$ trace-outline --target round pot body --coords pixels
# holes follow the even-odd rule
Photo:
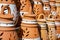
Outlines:
[[[0,40],[19,40],[18,37],[17,33],[16,32],[16,28],[6,28],[0,27]]]

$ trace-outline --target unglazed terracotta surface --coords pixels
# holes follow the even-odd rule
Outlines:
[[[18,19],[18,15],[16,7],[14,0],[9,0],[3,1],[5,0],[0,0],[0,26],[15,26],[16,24]]]
[[[41,39],[44,40],[48,40],[48,38],[47,27],[46,23],[45,16],[44,14],[39,14],[38,19],[38,23],[41,28],[40,30],[41,32]]]
[[[41,2],[37,0],[38,1],[33,0],[34,4],[33,9],[34,13],[37,15],[36,18],[38,17],[39,14],[43,13],[43,9],[42,2]]]
[[[54,15],[53,17],[51,13],[48,17],[47,26],[48,24],[48,29],[49,33],[48,31],[49,36],[49,40],[56,40],[57,39],[55,26],[55,22]]]
[[[20,0],[21,5],[20,10],[20,15],[23,16],[23,14],[27,13],[31,13],[32,11],[32,7],[30,1],[31,0]]]
[[[19,40],[18,37],[17,32],[16,34],[16,29],[14,28],[6,28],[0,27],[0,40]],[[1,31],[1,29],[2,29],[2,30]]]

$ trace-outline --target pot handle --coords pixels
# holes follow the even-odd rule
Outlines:
[[[50,19],[54,19],[55,17],[55,16],[51,14],[47,17]]]
[[[12,15],[11,14],[11,10],[9,6],[7,5],[8,6],[3,6],[1,12],[0,17],[5,18],[10,18],[14,16]],[[8,10],[8,14],[5,14],[4,11],[5,8],[9,9]]]
[[[45,19],[45,15],[44,14],[40,14],[38,17],[38,19]]]

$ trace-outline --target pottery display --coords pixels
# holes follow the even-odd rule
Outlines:
[[[45,15],[43,14],[39,14],[37,21],[38,20],[39,27],[40,25],[40,30],[41,32],[40,33],[42,34],[40,35],[42,40],[48,40],[48,34],[46,22]]]
[[[20,39],[25,40],[40,40],[40,38],[38,30],[38,26],[37,22],[35,18],[35,15],[33,14],[24,14],[23,17],[21,25],[20,34]]]
[[[20,13],[21,17],[23,17],[23,13],[24,14],[32,12],[32,8],[30,0],[20,0],[21,5],[20,6]]]
[[[48,31],[49,36],[49,40],[57,40],[56,32],[55,23],[55,16],[51,14],[50,14],[47,19]]]
[[[10,26],[15,26],[16,24],[18,19],[18,15],[15,3],[13,0],[0,0],[0,26],[7,26],[5,27]]]
[[[41,0],[33,0],[34,4],[33,8],[33,12],[37,15],[36,18],[37,18],[39,14],[43,13],[43,6]]]

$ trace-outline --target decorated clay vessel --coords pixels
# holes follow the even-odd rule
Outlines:
[[[10,28],[12,27],[8,28],[3,27],[5,28],[1,27],[0,28],[0,40],[19,40],[18,36],[16,32],[16,29],[18,28]]]
[[[41,0],[33,0],[34,4],[33,8],[33,12],[37,15],[36,18],[39,17],[37,16],[43,12],[43,6]]]
[[[43,4],[43,7],[44,14],[47,18],[50,13],[50,9],[49,2],[43,2],[44,6]]]
[[[45,15],[43,14],[39,14],[39,16],[37,20],[38,20],[38,23],[41,29],[40,28],[41,33],[40,31],[41,35],[41,39],[44,40],[48,40],[48,34],[46,22]]]
[[[32,8],[30,0],[20,0],[21,5],[20,6],[20,12],[21,18],[23,15],[24,14],[32,12]]]
[[[56,27],[57,36],[57,40],[60,40],[60,15],[56,15],[55,23]]]
[[[47,19],[48,31],[49,36],[49,40],[57,40],[56,32],[55,25],[55,16],[51,14],[50,14]]]
[[[15,26],[17,22],[18,18],[18,15],[16,7],[14,0],[0,0],[0,26],[4,26],[8,27],[8,26],[12,27],[10,26]]]
[[[24,14],[23,17],[21,25],[20,34],[20,39],[25,40],[40,40],[40,36],[39,35],[37,22],[35,18],[35,15],[33,14]]]

